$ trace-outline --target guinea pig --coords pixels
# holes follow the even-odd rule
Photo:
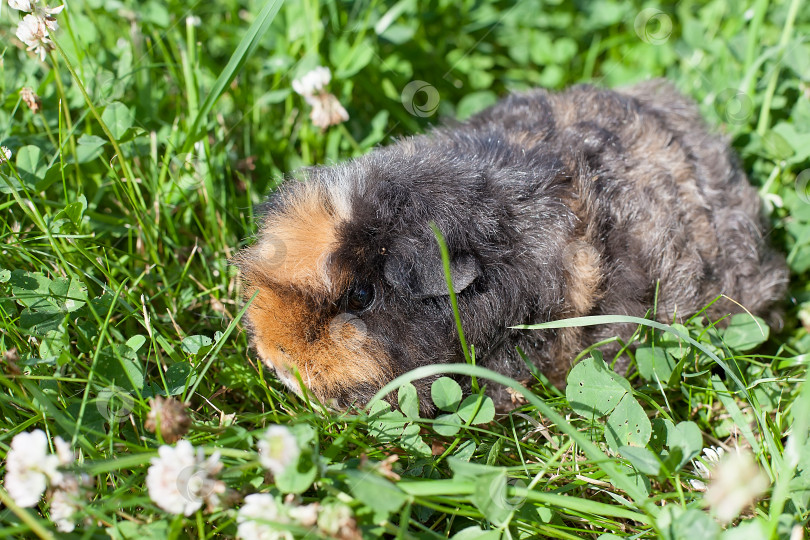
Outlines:
[[[475,345],[476,363],[522,381],[532,373],[517,348],[555,384],[561,385],[573,359],[584,347],[613,336],[631,337],[634,325],[526,331],[510,327],[586,315],[613,314],[644,316],[652,312],[662,323],[689,317],[711,304],[704,314],[714,319],[744,309],[767,317],[784,294],[788,276],[784,258],[767,247],[761,202],[723,137],[710,133],[696,106],[664,81],[652,81],[615,91],[581,85],[557,94],[540,89],[510,96],[464,122],[433,129],[429,134],[406,138],[342,164],[304,169],[304,181],[288,180],[270,197],[256,243],[237,255],[245,298],[253,298],[245,318],[258,357],[290,388],[301,394],[296,371],[309,391],[322,401],[341,408],[363,403],[392,378],[423,365],[464,362],[441,257],[431,223],[439,229],[448,246],[453,287],[467,341]],[[423,413],[431,414],[430,379],[416,382]],[[498,405],[508,400],[503,388],[492,391]]]

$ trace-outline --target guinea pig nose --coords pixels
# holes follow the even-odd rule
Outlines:
[[[374,288],[368,285],[353,283],[346,295],[346,307],[348,311],[355,312],[361,312],[369,308],[374,300]]]

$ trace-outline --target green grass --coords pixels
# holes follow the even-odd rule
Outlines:
[[[274,2],[102,2],[74,1],[57,17],[56,48],[42,63],[13,36],[21,15],[4,4],[0,12],[0,143],[14,154],[0,170],[0,454],[5,454],[14,435],[38,428],[68,441],[81,455],[76,470],[90,475],[95,483],[78,517],[75,537],[156,538],[233,537],[243,497],[251,492],[296,493],[294,502],[348,505],[364,537],[449,538],[472,526],[458,538],[789,538],[793,527],[805,527],[810,499],[810,387],[804,384],[810,341],[810,130],[810,8],[799,0],[755,0],[731,7],[727,2],[520,1]],[[458,403],[453,384],[444,380],[434,393],[444,417],[419,419],[406,378],[397,381],[400,412],[378,403],[369,412],[335,413],[292,395],[258,365],[240,321],[243,306],[231,258],[256,233],[255,210],[284,174],[308,164],[332,162],[362,154],[399,136],[422,132],[441,117],[465,118],[511,90],[589,82],[614,87],[657,76],[667,77],[698,102],[708,121],[727,134],[771,212],[772,243],[787,256],[792,272],[784,329],[767,337],[744,315],[721,331],[700,317],[668,329],[640,323],[634,372],[627,383],[586,360],[570,376],[600,396],[612,388],[615,402],[584,405],[539,382],[529,390],[471,365],[425,368],[421,372],[475,375],[481,387],[491,380],[512,385],[527,400],[515,412],[490,420],[489,402],[478,395]],[[151,396],[170,395],[189,402],[192,426],[185,438],[209,454],[219,450],[230,495],[221,505],[185,517],[168,514],[151,501],[144,485],[148,467],[163,439],[145,428]],[[771,487],[723,533],[690,481],[695,476],[688,459],[708,445],[750,448]],[[333,92],[350,113],[350,121],[322,132],[309,122],[309,106],[291,90],[291,81],[318,65],[331,67]],[[273,480],[256,460],[256,442],[269,424],[294,425],[303,450],[296,470]],[[0,488],[0,536],[56,536],[46,501],[24,510]],[[614,435],[626,420],[646,434],[628,451]],[[403,103],[402,93],[411,81],[425,81],[439,102],[426,104],[426,91]],[[42,97],[40,111],[31,111],[19,94],[26,86]],[[296,537],[324,535],[296,528]]]

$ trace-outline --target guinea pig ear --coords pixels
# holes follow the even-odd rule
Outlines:
[[[418,298],[436,297],[449,295],[443,263],[437,249],[421,257],[417,254],[407,257],[397,256],[396,252],[391,254],[384,267],[384,275],[387,282],[398,289],[406,291],[411,295]],[[480,265],[474,256],[467,254],[463,254],[451,258],[450,267],[454,293],[459,293],[465,289],[477,278],[481,275]]]

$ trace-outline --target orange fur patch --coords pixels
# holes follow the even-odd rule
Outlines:
[[[381,385],[391,378],[390,362],[376,341],[366,334],[363,322],[344,313],[336,313],[332,316],[323,317],[326,306],[308,307],[312,301],[299,292],[271,290],[260,286],[256,298],[249,308],[248,315],[253,331],[253,339],[259,355],[265,364],[277,371],[281,379],[290,387],[300,393],[292,373],[296,369],[308,389],[323,401],[339,396],[342,391],[356,385]]]
[[[600,296],[599,289],[602,277],[599,252],[590,244],[581,240],[576,240],[568,244],[563,253],[563,264],[566,271],[567,288],[566,293],[567,299],[573,311],[573,316],[579,316],[586,315],[596,303]]]
[[[328,267],[328,256],[334,250],[337,240],[338,217],[330,214],[319,193],[309,188],[285,208],[285,212],[268,217],[262,228],[263,233],[258,243],[252,250],[259,264],[264,263],[264,267],[274,282],[290,285],[306,286],[315,289],[326,290],[332,285]]]
[[[263,363],[276,370],[279,377],[287,386],[300,393],[293,371],[297,370],[308,389],[324,402],[357,385],[381,385],[391,378],[390,362],[379,344],[367,334],[361,320],[339,311],[337,303],[349,285],[350,275],[330,263],[330,256],[337,246],[337,232],[340,222],[317,187],[303,186],[283,201],[282,210],[270,215],[265,221],[259,242],[238,257],[246,299],[259,292],[247,312],[254,344]]]

